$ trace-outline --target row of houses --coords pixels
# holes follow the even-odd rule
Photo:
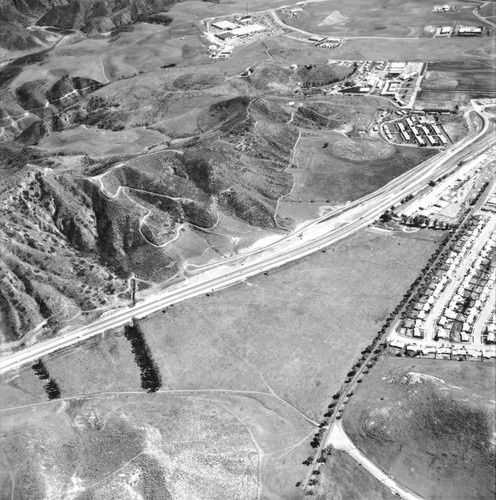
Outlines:
[[[449,137],[446,132],[441,129],[441,125],[435,122],[431,123],[426,121],[424,116],[419,116],[412,114],[406,118],[395,121],[388,124],[384,124],[383,129],[389,140],[395,134],[399,134],[404,142],[410,143],[414,140],[420,147],[431,146],[447,146]]]
[[[458,270],[463,260],[472,249],[477,238],[488,222],[488,217],[475,216],[470,220],[466,235],[462,236],[455,244],[443,264],[431,279],[421,297],[410,308],[407,316],[401,322],[398,332],[401,336],[424,338],[426,331],[426,324],[428,317],[446,289],[457,277]],[[457,331],[462,332],[462,328],[455,326],[455,322],[460,322],[463,326],[465,317],[459,316],[462,312],[458,310],[460,299],[464,301],[468,296],[461,295],[461,297],[456,296],[444,309],[437,321],[436,334],[438,338],[448,338],[460,341],[469,341],[471,336],[465,336],[466,328],[463,335],[454,335]],[[477,274],[471,267],[469,280],[478,279],[477,284],[472,287],[473,283],[468,282],[462,294],[468,290],[475,295],[470,297],[471,302],[466,304],[474,309],[480,311],[483,301],[487,300],[488,294],[487,290],[482,296],[485,287],[494,287],[494,280],[488,279],[488,272]],[[490,241],[484,245],[476,261],[482,266],[490,266],[493,261],[489,256],[494,246],[494,241]],[[463,313],[467,312],[466,308]]]
[[[471,358],[478,359],[483,358],[487,359],[496,358],[496,351],[488,349],[467,348],[466,346],[443,344],[439,346],[424,345],[399,339],[394,339],[389,342],[389,346],[398,349],[403,350],[406,355],[413,356],[422,356],[432,358],[432,357],[441,359],[452,358],[458,359],[462,358]]]
[[[438,327],[436,333],[437,338],[450,339],[456,341],[469,342],[479,316],[486,304],[494,287],[494,271],[496,262],[493,256],[496,249],[495,232],[493,231],[490,239],[481,250],[472,265],[465,274],[464,278],[445,307],[437,323]],[[460,265],[454,260],[453,265]]]

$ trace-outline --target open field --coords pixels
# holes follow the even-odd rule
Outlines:
[[[120,334],[113,334],[44,360],[51,377],[57,382],[63,398],[75,398],[74,403],[63,403],[56,415],[44,408],[60,408],[57,402],[37,407],[22,420],[15,411],[4,424],[15,430],[3,444],[10,465],[19,464],[19,480],[38,499],[78,486],[84,490],[93,485],[103,495],[113,493],[124,499],[123,482],[142,492],[149,480],[139,464],[154,456],[158,477],[177,492],[173,498],[183,498],[181,491],[193,491],[193,481],[209,489],[209,498],[224,498],[229,488],[260,488],[267,497],[299,498],[294,484],[306,471],[301,462],[309,455],[311,436],[333,394],[339,389],[350,367],[380,327],[434,249],[442,233],[421,231],[413,234],[365,231],[326,252],[313,255],[268,276],[259,276],[236,288],[183,303],[140,322],[163,382],[161,392],[137,402],[140,378],[127,343]],[[33,371],[29,367],[13,378],[2,381],[3,409],[46,401],[46,396]],[[83,448],[69,423],[78,421],[79,433],[94,432],[94,425],[104,424],[105,434],[95,434],[95,452]],[[28,439],[36,447],[39,439],[54,455],[27,456],[18,444]],[[30,459],[57,464],[41,475]],[[117,452],[108,463],[104,460],[109,446],[116,446]],[[236,468],[218,457],[227,455],[237,462]],[[68,454],[63,461],[59,455],[65,449]],[[117,393],[127,393],[125,403]],[[122,446],[113,444],[116,438],[124,442]],[[160,415],[153,409],[159,400]],[[257,462],[261,470],[256,476]]]
[[[148,147],[164,142],[168,138],[156,131],[148,130],[144,128],[137,128],[121,131],[116,131],[100,130],[93,128],[89,129],[83,126],[65,130],[65,131],[53,133],[39,143],[40,147],[52,153],[62,152],[72,154],[87,154],[95,158],[126,154],[136,154],[141,153]]]
[[[139,23],[110,38],[92,39],[85,39],[73,44],[60,46],[51,51],[42,65],[30,65],[14,80],[11,87],[15,88],[26,82],[37,80],[54,82],[65,74],[87,78],[104,83],[139,73],[159,69],[162,65],[180,64],[186,61],[192,62],[198,58],[204,62],[208,62],[205,48],[194,28],[190,26],[187,33],[175,33],[177,29],[174,22],[167,26],[144,23]]]
[[[318,419],[328,399],[340,386],[348,369],[350,360],[354,360],[380,327],[389,310],[393,308],[435,247],[434,243],[404,239],[403,233],[380,235],[366,232],[336,247],[334,251],[308,258],[278,272],[252,279],[237,288],[180,304],[141,322],[147,340],[161,369],[163,381],[169,388],[253,390],[273,392],[313,418]],[[415,261],[407,262],[414,245],[418,253]]]
[[[290,195],[286,196],[280,204],[278,215],[291,217],[299,221],[318,216],[322,210],[357,199],[376,190],[394,178],[436,154],[431,150],[395,147],[380,141],[362,138],[352,139],[336,132],[310,131],[305,133],[299,142],[295,162],[296,168],[291,170],[295,176],[295,186]]]
[[[429,61],[478,60],[492,62],[496,53],[494,45],[489,37],[483,39],[479,38],[440,38],[400,39],[390,40],[378,38],[356,39],[350,39],[332,51],[314,48],[330,55],[333,59],[356,60],[419,61]]]
[[[478,97],[483,96],[486,91],[493,91],[487,96],[491,96],[496,87],[496,68],[483,62],[470,61],[456,62],[443,61],[429,63],[427,69],[426,73],[422,81],[422,90],[465,91],[470,95],[474,95]]]
[[[328,0],[321,2],[308,4],[296,17],[283,18],[287,24],[310,32],[325,35],[395,37],[432,35],[438,25],[452,25],[456,22],[463,24],[480,24],[480,21],[471,13],[475,7],[474,2],[466,1],[461,1],[456,4],[458,11],[454,11],[439,13],[432,12],[433,2],[426,0],[415,1],[373,0],[367,3],[367,8],[363,9],[363,3],[359,0],[351,0],[344,4],[338,0]]]
[[[407,487],[424,497],[434,500],[466,500],[474,498],[491,498],[495,495],[494,398],[496,368],[494,362],[479,362],[461,363],[449,361],[383,357],[357,389],[344,414],[344,427],[351,439],[368,458]]]
[[[360,499],[375,500],[394,500],[398,498],[388,488],[383,485],[344,451],[333,449],[326,462],[320,468],[319,484],[315,487],[314,499],[319,500],[356,500]]]

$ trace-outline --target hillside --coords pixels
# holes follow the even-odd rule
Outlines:
[[[31,52],[52,46],[58,38],[56,29],[52,32],[37,28],[47,26],[64,30],[74,30],[89,35],[111,31],[136,22],[149,20],[163,24],[171,21],[166,18],[153,16],[155,14],[167,11],[175,4],[175,0],[104,0],[69,0],[60,2],[56,0],[23,0],[12,2],[8,0],[0,0],[0,25],[2,32],[0,39],[0,47],[12,51]]]
[[[496,489],[495,480],[495,443],[494,385],[495,363],[460,363],[436,360],[409,360],[405,358],[386,358],[381,360],[354,395],[344,416],[344,426],[351,439],[365,455],[404,485],[421,496],[436,500],[463,500],[494,497]]]
[[[85,322],[101,311],[127,303],[130,299],[129,277],[134,276],[146,286],[163,282],[181,272],[181,252],[174,248],[174,242],[185,228],[202,238],[206,238],[204,231],[215,227],[221,218],[234,219],[249,225],[264,228],[275,228],[274,213],[277,199],[291,189],[291,177],[284,172],[298,134],[294,127],[271,123],[261,104],[256,107],[258,123],[255,147],[252,116],[247,120],[248,99],[230,99],[205,110],[211,132],[208,138],[195,140],[178,152],[166,151],[129,157],[119,164],[92,160],[84,155],[61,158],[68,163],[73,158],[72,168],[53,169],[60,161],[46,153],[24,158],[11,152],[11,176],[0,193],[0,210],[2,214],[1,238],[4,249],[0,290],[3,300],[2,310],[7,333],[3,340],[16,341],[44,321],[49,330],[58,330],[68,321]],[[29,129],[19,136],[25,142]],[[66,86],[55,95],[53,99],[67,90]],[[243,150],[237,146],[242,140]]]

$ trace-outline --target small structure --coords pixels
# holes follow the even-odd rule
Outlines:
[[[483,34],[483,27],[481,26],[459,26],[457,33],[460,36],[479,36]]]
[[[308,40],[315,43],[319,43],[324,41],[325,39],[325,37],[317,36],[313,36],[308,39]]]
[[[392,75],[398,75],[402,73],[405,69],[407,64],[406,62],[391,62],[388,69],[388,73]]]
[[[216,33],[215,36],[220,39],[220,40],[225,41],[230,38],[235,38],[235,35],[232,34],[232,32],[222,32],[220,33]]]

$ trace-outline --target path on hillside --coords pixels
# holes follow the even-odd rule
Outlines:
[[[325,446],[331,445],[336,449],[341,450],[346,452],[357,462],[388,488],[405,500],[423,500],[422,498],[409,490],[394,480],[391,476],[387,474],[363,454],[354,444],[345,432],[340,421],[334,423]]]

